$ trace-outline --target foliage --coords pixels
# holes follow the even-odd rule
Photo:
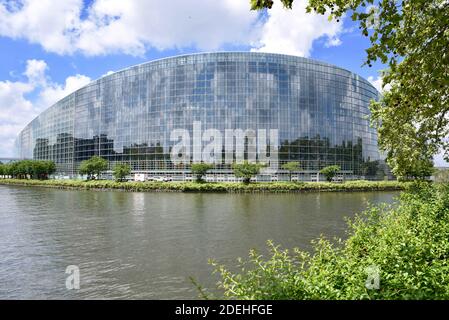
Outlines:
[[[246,184],[250,183],[250,179],[254,176],[260,173],[261,168],[265,167],[266,166],[262,164],[252,163],[247,162],[249,161],[245,161],[242,163],[234,163],[232,167],[233,169],[234,175],[238,178],[243,178],[243,182]]]
[[[321,14],[330,13],[330,19],[339,19],[345,14],[349,14],[353,21],[357,21],[362,34],[370,39],[371,45],[368,49],[365,64],[371,66],[373,62],[380,61],[389,67],[382,72],[383,85],[391,88],[382,94],[380,101],[371,103],[372,123],[378,130],[380,148],[387,152],[387,161],[396,176],[414,176],[417,171],[428,170],[429,160],[441,147],[445,152],[445,158],[449,159],[449,143],[444,139],[449,133],[449,50],[449,2],[445,0],[382,0],[374,2],[373,0],[308,0],[307,11]],[[251,0],[251,9],[271,8],[273,2],[268,0]],[[285,7],[290,8],[294,0],[283,1]],[[416,171],[415,163],[420,168]]]
[[[449,169],[445,168],[443,169],[439,169],[435,170],[434,174],[435,182],[440,183],[449,183]]]
[[[126,176],[130,174],[131,172],[131,167],[127,164],[123,163],[119,163],[117,164],[116,164],[113,170],[113,175],[116,180],[117,181],[122,182]]]
[[[88,180],[94,179],[96,177],[94,176],[99,177],[102,172],[108,169],[108,161],[98,156],[94,156],[90,158],[90,159],[82,161],[80,165],[79,172],[81,174],[85,174],[88,176]]]
[[[31,178],[38,179],[48,179],[48,176],[52,174],[56,171],[56,166],[53,161],[33,160],[21,160],[5,164],[0,164],[0,175],[11,176],[14,178],[25,179]]]
[[[48,180],[44,181],[34,180],[0,179],[0,184],[24,185],[74,189],[95,190],[106,190],[145,191],[189,192],[206,192],[229,193],[252,193],[256,192],[277,193],[300,192],[310,192],[314,191],[325,192],[342,192],[365,191],[384,191],[403,190],[409,188],[411,182],[385,181],[348,181],[344,183],[302,182],[298,183],[284,182],[273,182],[245,184],[233,182],[208,183],[180,182],[137,182],[133,181],[127,182],[119,182],[107,180],[92,180],[88,181],[76,180]]]
[[[203,177],[207,172],[208,171],[214,167],[210,164],[204,163],[195,163],[191,165],[191,169],[192,173],[196,176],[196,180],[197,182],[201,182],[203,181]]]
[[[252,10],[256,10],[264,8],[268,8],[271,9],[273,4],[273,0],[250,0],[251,8]],[[292,8],[293,0],[280,0],[283,5],[287,8],[290,9]]]
[[[213,263],[222,278],[218,285],[224,291],[224,297],[232,299],[362,299],[449,299],[449,189],[447,185],[433,186],[422,182],[400,196],[399,204],[390,206],[384,205],[369,208],[366,212],[349,222],[348,240],[332,242],[322,237],[312,243],[313,251],[306,252],[296,248],[292,251],[280,248],[269,241],[269,253],[267,258],[251,250],[249,261],[240,261],[241,273],[232,273],[223,266]],[[379,289],[366,287],[367,280],[371,280],[369,269],[378,270],[379,280]]]
[[[390,163],[392,166],[392,170],[396,175],[399,180],[407,180],[414,179],[423,180],[433,174],[434,170],[433,162],[432,158],[422,159],[415,162],[411,162],[403,158],[404,154],[402,154],[390,159]],[[402,161],[402,164],[399,163]]]
[[[325,175],[326,180],[330,183],[335,176],[341,169],[340,166],[336,165],[332,165],[330,166],[324,167],[324,168],[320,170],[320,173]]]
[[[292,178],[292,173],[300,170],[300,163],[298,162],[293,161],[291,162],[286,163],[281,166],[282,169],[285,170],[289,171],[289,177],[291,182]]]

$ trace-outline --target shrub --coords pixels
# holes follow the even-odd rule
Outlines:
[[[223,266],[213,263],[222,278],[218,285],[224,291],[224,297],[234,299],[449,299],[449,187],[426,184],[413,184],[409,191],[401,194],[399,204],[390,206],[384,205],[369,208],[364,214],[358,216],[349,223],[349,236],[346,241],[338,240],[334,243],[322,238],[313,242],[313,249],[310,253],[295,249],[291,251],[280,248],[269,241],[269,254],[267,259],[254,251],[250,252],[249,261],[240,261],[241,273],[232,273]],[[371,283],[370,275],[373,271],[379,275],[379,289],[366,285]]]
[[[197,182],[201,182],[203,181],[203,177],[207,172],[209,170],[213,168],[214,167],[210,164],[202,163],[195,163],[191,165],[191,169],[192,173],[196,176],[196,180]]]
[[[189,182],[172,182],[168,183],[156,182],[130,182],[122,183],[106,180],[95,181],[65,180],[49,180],[45,181],[35,180],[0,179],[0,183],[5,184],[33,185],[62,188],[97,189],[116,189],[134,191],[165,191],[188,192],[225,192],[232,193],[269,192],[274,193],[320,191],[320,192],[349,191],[383,191],[403,190],[408,189],[411,184],[410,182],[386,181],[350,181],[343,184],[333,183],[302,182],[298,183],[284,182],[275,182],[244,184],[231,182],[213,183],[215,182],[201,184]]]
[[[113,170],[113,175],[116,180],[117,181],[122,182],[125,177],[131,173],[131,168],[128,164],[122,163],[118,163],[120,164],[116,164]]]
[[[292,178],[292,173],[300,170],[300,163],[298,162],[289,162],[282,165],[281,168],[288,171],[289,173],[289,179],[291,182]]]
[[[326,180],[329,182],[333,181],[332,180],[339,171],[341,170],[340,166],[336,165],[331,165],[333,166],[328,166],[320,170],[320,173],[325,175]]]
[[[79,172],[81,174],[85,174],[88,176],[88,180],[94,179],[96,174],[97,177],[99,177],[103,171],[107,170],[108,166],[108,161],[98,156],[94,156],[90,158],[90,159],[82,161],[80,165]]]
[[[251,178],[256,175],[259,174],[260,171],[265,165],[254,163],[250,163],[247,161],[242,162],[244,163],[237,163],[233,164],[232,169],[233,167],[234,175],[238,178],[243,178],[243,183],[248,184],[249,183]]]

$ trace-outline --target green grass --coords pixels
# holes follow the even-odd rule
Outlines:
[[[408,191],[401,194],[399,204],[372,207],[349,223],[347,240],[330,241],[322,237],[313,242],[313,251],[307,252],[297,249],[292,250],[282,249],[269,241],[269,252],[265,257],[252,250],[247,260],[239,260],[239,271],[231,272],[224,266],[211,262],[222,277],[218,286],[222,291],[222,298],[237,299],[259,299],[263,300],[282,299],[324,299],[329,300],[348,299],[352,300],[365,299],[449,299],[449,185],[435,185],[424,183],[411,186]],[[375,286],[369,273],[378,275],[379,286]],[[214,298],[202,289],[200,296]]]
[[[326,192],[331,191],[383,191],[402,190],[407,189],[409,183],[393,181],[348,181],[344,183],[310,182],[286,182],[254,183],[246,184],[235,182],[202,183],[190,182],[117,182],[109,180],[90,181],[72,180],[33,180],[11,179],[0,179],[0,184],[32,186],[37,186],[67,189],[98,190],[112,190],[114,189],[128,191],[156,191],[179,192],[215,192],[226,193],[243,192],[297,192],[320,191]]]

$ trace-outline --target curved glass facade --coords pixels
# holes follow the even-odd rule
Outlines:
[[[280,166],[287,161],[299,161],[303,170],[313,172],[327,165],[336,164],[349,173],[358,175],[364,162],[379,159],[376,131],[369,126],[369,100],[378,98],[378,92],[369,82],[357,75],[338,67],[304,58],[277,54],[245,52],[225,52],[187,55],[157,60],[132,67],[101,78],[67,96],[46,110],[25,127],[18,137],[17,143],[20,157],[53,160],[57,165],[59,173],[69,175],[75,173],[80,162],[97,154],[109,160],[111,169],[116,162],[128,162],[136,172],[179,172],[188,171],[189,163],[177,164],[170,159],[171,150],[177,142],[170,139],[174,129],[184,129],[193,134],[194,122],[201,122],[201,130],[214,129],[224,133],[226,129],[259,130],[278,129],[277,142],[271,141],[267,152],[271,153],[276,148]],[[229,172],[231,166],[224,161],[215,161],[215,172]],[[199,149],[193,147],[188,162],[201,158],[194,155]],[[250,153],[245,148],[245,158]],[[226,142],[223,138],[223,151]]]

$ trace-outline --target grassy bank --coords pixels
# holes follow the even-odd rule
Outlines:
[[[350,181],[343,183],[311,182],[283,182],[261,183],[252,183],[248,184],[227,182],[225,183],[206,183],[184,182],[118,182],[106,180],[94,181],[66,180],[33,180],[11,179],[0,179],[0,184],[9,185],[37,186],[67,189],[96,190],[149,191],[186,192],[219,192],[223,193],[242,192],[285,192],[332,191],[382,191],[403,190],[407,188],[410,184],[393,181]]]
[[[385,205],[373,207],[349,223],[348,237],[346,241],[329,241],[323,238],[313,242],[314,251],[306,252],[297,249],[290,251],[281,249],[269,241],[269,254],[264,257],[252,251],[248,260],[238,262],[241,266],[240,272],[234,273],[219,265],[214,264],[222,279],[219,286],[223,291],[225,298],[238,299],[449,299],[449,185],[413,184],[407,192],[401,194],[399,204],[392,207]]]

